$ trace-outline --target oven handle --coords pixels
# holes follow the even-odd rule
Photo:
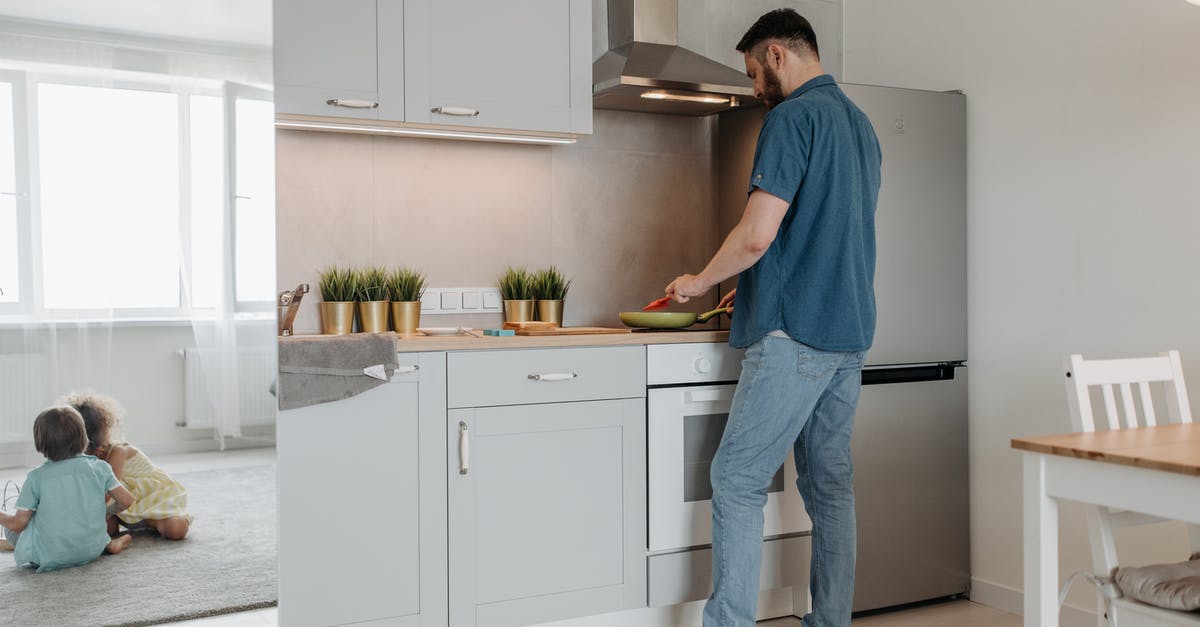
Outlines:
[[[716,388],[689,390],[684,393],[684,402],[688,404],[712,402],[725,402],[732,401],[734,394],[735,386],[731,385]]]

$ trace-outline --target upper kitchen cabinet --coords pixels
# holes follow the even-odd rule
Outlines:
[[[589,0],[511,0],[504,3],[484,0],[406,0],[405,5],[405,102],[406,122],[502,129],[590,134],[592,129],[591,88],[591,8]]]
[[[403,119],[403,44],[401,35],[403,28],[403,4],[400,0],[279,0],[274,3],[274,71],[276,111],[280,113],[371,119]]]

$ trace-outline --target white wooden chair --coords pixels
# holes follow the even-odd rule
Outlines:
[[[1102,412],[1108,429],[1132,428],[1163,423],[1191,423],[1192,419],[1178,351],[1170,350],[1156,357],[1097,360],[1086,360],[1079,354],[1069,356],[1066,361],[1066,384],[1068,401],[1074,429],[1080,432],[1096,432],[1096,414]],[[1134,512],[1091,506],[1087,513],[1094,576],[1109,578],[1118,564],[1112,529],[1163,521],[1163,519]],[[1155,608],[1123,597],[1106,602],[1106,598],[1113,590],[1101,589],[1098,613],[1098,626],[1129,627],[1136,625],[1172,626],[1200,626],[1200,614]],[[1153,388],[1162,390],[1160,407],[1165,407],[1167,416],[1162,420],[1156,415]],[[1200,527],[1188,526],[1193,551],[1200,550]],[[1091,389],[1100,388],[1104,407],[1093,410]]]

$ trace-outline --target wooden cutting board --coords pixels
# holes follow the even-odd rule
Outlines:
[[[552,322],[535,321],[517,322],[505,321],[502,328],[514,330],[531,329],[554,329],[559,328],[559,324]]]
[[[516,335],[527,336],[575,335],[608,334],[623,334],[630,333],[631,329],[617,328],[595,327],[553,327],[531,328],[522,328],[515,331]]]
[[[591,327],[561,327],[552,322],[533,321],[521,322],[506,322],[502,323],[504,329],[513,329],[517,335],[528,336],[569,335],[606,334],[630,333],[631,329],[623,328]]]

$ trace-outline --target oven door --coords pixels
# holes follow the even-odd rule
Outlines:
[[[652,388],[648,394],[648,453],[649,551],[657,551],[711,545],[712,518],[710,468],[726,424],[736,384],[729,383],[709,386]],[[795,485],[797,476],[791,453],[769,486],[764,515],[764,537],[810,531],[811,524]]]

